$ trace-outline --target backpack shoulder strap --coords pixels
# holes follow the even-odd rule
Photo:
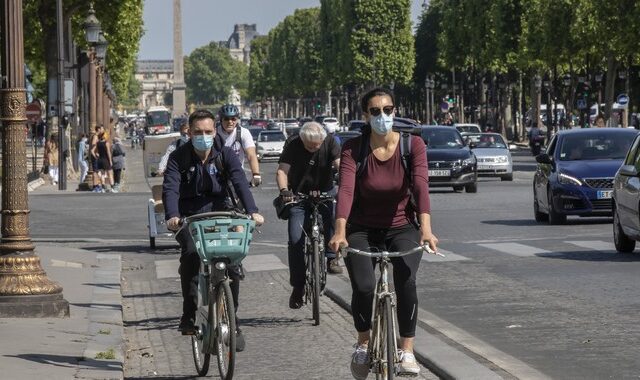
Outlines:
[[[243,147],[241,132],[242,132],[242,127],[238,124],[236,127],[236,142],[240,144],[241,148],[244,149],[244,145]]]
[[[367,164],[367,158],[370,152],[370,133],[364,132],[361,136],[360,144],[360,148],[358,154],[358,159],[356,163],[356,178],[360,177],[365,172]]]
[[[178,162],[178,168],[181,174],[188,171],[192,165],[191,155],[189,150],[184,148],[185,146],[184,143],[181,147],[177,147],[175,151],[174,151],[177,156]]]
[[[412,168],[411,143],[411,134],[405,132],[401,132],[400,149],[402,164],[405,170],[405,174],[408,178],[410,182],[412,178],[411,173]]]
[[[218,155],[214,159],[214,164],[216,167],[216,169],[219,174],[223,184],[226,188],[227,195],[230,200],[232,204],[234,209],[240,210],[238,201],[237,196],[231,183],[229,174],[224,164],[224,149],[221,149]]]

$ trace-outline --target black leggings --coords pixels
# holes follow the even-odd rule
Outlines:
[[[422,251],[399,258],[392,258],[394,283],[397,300],[397,311],[400,337],[414,337],[417,319],[418,303],[416,288],[416,275],[422,256]],[[377,278],[375,273],[374,260],[361,255],[350,254],[344,259],[350,277],[353,294],[351,305],[355,328],[359,332],[364,332],[371,329],[372,306]],[[367,251],[383,250],[392,251],[404,251],[418,246],[420,238],[419,231],[413,225],[409,224],[401,227],[388,229],[377,229],[360,226],[350,225],[347,232],[347,238],[350,247]]]

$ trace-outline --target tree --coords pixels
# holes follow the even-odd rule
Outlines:
[[[133,109],[138,107],[139,103],[140,96],[142,92],[142,83],[135,78],[135,74],[131,73],[129,80],[127,84],[127,90],[118,97],[118,101],[122,106],[126,108]]]
[[[133,72],[141,38],[143,33],[143,22],[142,18],[143,0],[114,0],[110,1],[95,2],[96,15],[101,22],[102,29],[109,44],[106,63],[116,94],[120,95],[125,93],[130,82],[130,76]],[[24,0],[25,44],[25,60],[34,74],[34,81],[39,88],[44,87],[46,82],[45,78],[55,78],[57,73],[56,14],[56,2],[51,0]],[[89,2],[85,0],[63,0],[63,13],[66,18],[65,23],[70,20],[73,33],[73,39],[78,46],[86,46],[82,24],[88,12]]]
[[[268,74],[268,70],[269,44],[269,40],[268,36],[258,36],[251,41],[251,47],[249,73],[249,86],[248,90],[250,98],[256,99],[267,96],[272,93],[272,82]]]
[[[232,58],[228,49],[220,46],[216,42],[212,42],[207,45],[196,49],[184,61],[185,77],[185,83],[187,87],[187,98],[189,102],[205,104],[213,104],[226,101],[232,86],[241,91],[247,92],[248,84],[248,69],[245,64]]]

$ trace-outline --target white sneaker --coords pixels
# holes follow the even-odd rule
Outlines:
[[[354,346],[355,350],[353,354],[350,367],[352,375],[356,380],[365,380],[369,374],[370,362],[369,354],[367,345],[360,345],[356,343]]]
[[[420,368],[413,353],[405,351],[400,350],[400,362],[398,366],[398,376],[416,376],[420,373]]]

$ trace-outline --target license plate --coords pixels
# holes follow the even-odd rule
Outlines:
[[[428,173],[430,177],[446,177],[450,176],[450,170],[429,170]]]
[[[598,191],[597,194],[597,198],[600,199],[611,199],[612,197],[612,190],[607,190],[603,191]]]
[[[499,168],[497,165],[493,165],[479,164],[478,167],[479,170],[491,170]]]

